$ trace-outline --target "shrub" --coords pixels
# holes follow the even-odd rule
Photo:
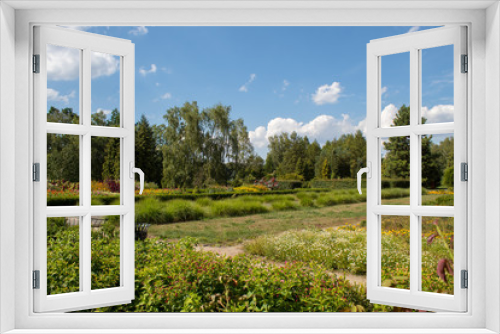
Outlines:
[[[287,181],[285,180],[281,181],[282,180],[278,181],[278,189],[281,190],[289,190],[293,189],[302,188],[302,182],[300,181]]]
[[[252,214],[268,212],[269,209],[257,201],[253,201],[237,199],[235,200],[223,200],[214,202],[211,208],[213,216],[224,217],[240,216],[248,214]]]
[[[210,206],[213,202],[214,201],[210,198],[204,197],[205,198],[200,198],[196,199],[196,203],[201,206]]]
[[[164,211],[167,216],[171,216],[174,222],[194,220],[202,219],[205,215],[205,213],[201,206],[191,201],[183,200],[172,200],[162,204],[165,206]]]
[[[378,309],[366,299],[366,291],[363,286],[353,285],[342,278],[329,275],[323,266],[313,263],[309,266],[299,263],[288,263],[283,268],[276,265],[263,263],[245,256],[230,258],[209,252],[195,251],[195,240],[186,237],[175,244],[166,243],[156,239],[147,239],[143,241],[136,241],[135,297],[132,303],[90,310],[90,312],[338,312],[373,311]],[[119,238],[104,238],[98,235],[92,236],[99,247],[93,248],[92,260],[92,288],[97,289],[119,285],[119,270],[109,270],[119,266]],[[58,265],[62,268],[68,268],[59,275],[48,276],[48,294],[68,292],[67,282],[78,292],[78,257],[73,256],[76,249],[72,243],[75,235],[61,234],[62,244],[49,244],[48,253],[49,259],[56,257],[63,259]],[[56,260],[48,263],[50,272],[57,273]],[[97,249],[106,257],[95,253]]]
[[[450,189],[453,189],[454,185],[454,167],[452,166],[445,169],[443,177],[441,183],[445,186]]]
[[[289,210],[293,210],[298,208],[298,205],[294,202],[290,200],[285,200],[287,199],[283,200],[280,200],[272,202],[272,206],[273,210],[278,211]]]
[[[278,181],[280,182],[285,180],[288,181],[302,181],[304,180],[304,176],[294,173],[290,173],[288,174],[282,175],[278,177]]]
[[[312,198],[308,197],[304,197],[300,199],[300,206],[305,207],[314,207],[315,205],[314,200]]]
[[[265,195],[261,197],[264,202],[273,203],[271,202],[283,200],[287,200],[291,201],[296,199],[295,198],[293,195],[286,195],[268,194],[270,195]]]
[[[137,223],[160,224],[164,224],[169,223],[174,221],[172,214],[170,212],[166,212],[164,209],[165,204],[161,202],[155,198],[147,198],[142,201],[136,204],[135,209],[135,219]]]

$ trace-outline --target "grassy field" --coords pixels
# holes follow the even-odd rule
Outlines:
[[[366,298],[366,289],[361,279],[366,272],[366,231],[363,227],[366,215],[365,197],[356,194],[354,189],[328,192],[303,191],[292,194],[248,196],[217,200],[207,198],[161,201],[149,199],[137,203],[137,214],[151,224],[148,240],[136,242],[136,297],[131,304],[91,310],[97,312],[256,312],[268,311],[291,312],[365,312],[408,311],[404,309],[372,304]],[[64,219],[51,218],[48,230],[48,259],[48,280],[49,294],[77,291],[79,284],[79,245],[78,228],[66,226]],[[438,227],[432,219],[426,219],[422,237],[423,287],[425,291],[449,293],[453,290],[453,278],[448,273],[446,282],[435,274],[438,260],[446,258],[452,259],[453,237],[453,220],[444,218],[439,221],[440,234],[432,236]],[[408,289],[408,264],[409,231],[405,222],[408,218],[392,216],[383,223],[382,283],[386,286]],[[99,232],[92,232],[92,287],[96,289],[114,286],[119,283],[119,241],[116,228],[110,220]],[[391,189],[386,195],[386,204],[401,205],[408,201],[404,191]],[[440,194],[422,196],[425,203],[442,204],[450,202]],[[228,256],[223,252],[206,251],[210,248],[217,249],[239,248],[244,254]]]
[[[326,207],[303,207],[289,211],[279,211],[248,215],[241,217],[215,218],[205,218],[201,220],[158,225],[152,225],[149,229],[149,235],[169,240],[179,239],[185,237],[195,237],[203,244],[209,244],[222,245],[240,243],[248,239],[264,235],[281,233],[285,231],[315,228],[320,229],[347,224],[357,224],[366,219],[366,204],[364,203],[344,204]],[[399,205],[406,202],[405,197],[386,201],[392,205]],[[422,198],[427,201],[435,199],[438,195],[426,195]]]

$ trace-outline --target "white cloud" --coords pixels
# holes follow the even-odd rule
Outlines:
[[[383,110],[381,114],[381,127],[391,127],[393,124],[393,120],[398,112],[398,108],[393,104],[388,104]]]
[[[52,81],[70,81],[78,79],[80,71],[80,55],[78,49],[57,46],[51,45],[47,45],[47,80]],[[113,74],[119,69],[120,61],[119,57],[107,54],[93,52],[91,57],[92,73],[92,78],[94,79],[101,76],[108,76]]]
[[[249,80],[243,85],[239,88],[239,91],[242,92],[248,92],[248,87],[256,78],[256,74],[252,73],[250,76]]]
[[[171,93],[168,92],[164,94],[161,96],[161,99],[170,99],[172,97]]]
[[[343,114],[341,120],[329,115],[321,115],[307,123],[299,122],[294,119],[288,118],[277,118],[273,119],[267,124],[267,128],[263,126],[259,126],[254,131],[249,131],[249,137],[253,146],[257,148],[265,148],[268,144],[268,138],[283,133],[290,133],[294,131],[302,136],[306,136],[311,140],[318,140],[318,142],[323,143],[336,137],[338,137],[345,133],[352,133],[358,130],[364,131],[366,127],[364,120],[355,125],[347,114]]]
[[[108,76],[112,75],[119,70],[120,62],[120,57],[109,54],[94,52],[92,52],[91,57],[91,62],[92,66],[91,70],[91,74],[92,80],[101,76]]]
[[[340,95],[342,88],[339,82],[334,82],[330,85],[326,84],[318,88],[314,94],[312,94],[312,98],[315,104],[318,105],[328,104],[332,104],[336,103]]]
[[[381,95],[385,94],[387,92],[388,88],[385,86],[381,88]]]
[[[434,123],[453,122],[454,118],[454,105],[436,105],[430,109],[427,107],[422,107],[421,112],[423,118],[424,116],[427,120],[427,123]],[[393,121],[396,116],[398,109],[392,104],[388,104],[383,110],[381,114],[381,127],[389,127],[393,126]]]
[[[155,64],[151,64],[151,68],[148,70],[145,69],[141,67],[139,70],[139,73],[144,76],[145,76],[151,73],[156,73],[157,69],[157,66]]]
[[[70,98],[74,98],[75,96],[75,91],[73,91],[69,94],[65,95],[61,95],[59,91],[49,88],[47,88],[47,100],[50,101],[59,101],[63,102],[67,104],[68,103]]]
[[[283,80],[282,92],[283,91],[285,91],[290,84],[290,82],[285,79],[286,80]]]
[[[421,112],[422,110],[422,117],[427,118],[427,123],[431,123],[454,122],[454,105],[437,105],[429,109],[426,107],[422,107]]]
[[[408,33],[410,33],[414,32],[419,31],[420,27],[421,26],[412,26],[408,31]]]
[[[129,31],[129,34],[136,36],[139,36],[144,35],[148,33],[148,29],[144,26],[138,26],[133,29]]]
[[[97,113],[104,113],[102,114],[107,115],[111,114],[112,110],[99,108],[97,109]]]

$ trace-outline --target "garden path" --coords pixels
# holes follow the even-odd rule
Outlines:
[[[226,246],[221,246],[219,247],[215,246],[203,245],[199,245],[195,248],[200,251],[206,251],[216,253],[220,255],[232,257],[241,254],[245,253],[244,249],[243,244],[236,244],[238,245]],[[328,273],[333,275],[334,274],[342,278],[345,274],[346,279],[353,283],[359,284],[366,285],[366,275],[356,275],[346,272],[339,270],[328,270]],[[269,262],[281,267],[286,266],[284,262],[271,261],[262,257],[265,262]]]

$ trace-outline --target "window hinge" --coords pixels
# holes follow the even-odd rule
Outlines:
[[[33,289],[40,289],[40,271],[38,270],[34,270],[33,273],[33,278],[32,276],[33,282],[33,286],[32,284]]]
[[[40,71],[40,55],[36,54],[34,54],[33,57],[33,73],[39,73]]]
[[[33,166],[33,181],[35,182],[39,182],[40,180],[40,164],[38,163],[34,163]]]
[[[467,289],[468,287],[468,271],[466,270],[461,270],[461,288],[463,289]]]
[[[468,164],[466,163],[461,163],[461,181],[468,181]]]
[[[468,73],[468,55],[462,54],[461,57],[461,73]]]

